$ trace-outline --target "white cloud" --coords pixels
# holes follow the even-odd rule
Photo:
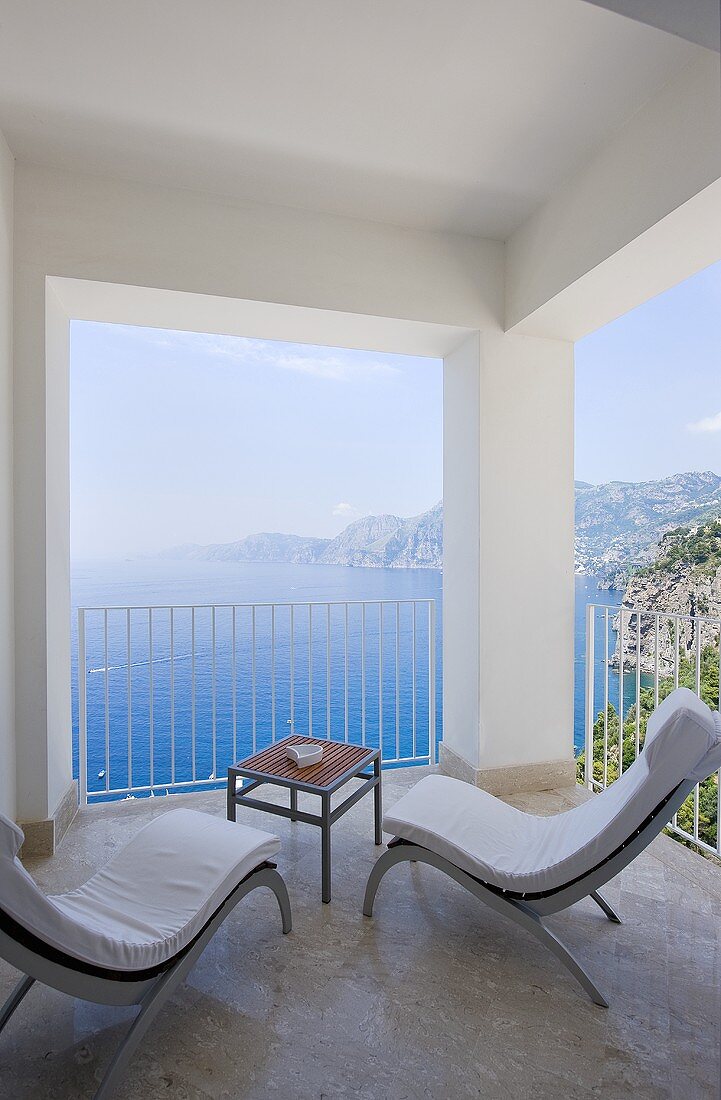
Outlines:
[[[687,425],[689,431],[696,433],[704,433],[721,432],[721,412],[710,417],[704,418],[696,422],[691,423]]]
[[[332,512],[334,516],[342,517],[347,519],[358,518],[362,513],[348,502],[340,502],[333,507]]]
[[[151,339],[154,345],[165,350],[196,349],[203,355],[236,362],[252,361],[280,369],[303,373],[326,380],[345,382],[373,378],[389,378],[399,373],[398,368],[383,359],[367,358],[361,354],[334,349],[308,346],[240,337],[193,333],[168,333],[161,330]]]

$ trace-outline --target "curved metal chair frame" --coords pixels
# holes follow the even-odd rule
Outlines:
[[[273,864],[267,861],[253,871],[235,888],[192,941],[178,955],[152,970],[133,972],[106,971],[89,965],[53,949],[26,933],[18,935],[8,931],[0,918],[0,956],[25,974],[0,1011],[0,1033],[6,1025],[34,983],[38,981],[72,996],[104,1005],[121,1006],[139,1005],[140,1010],[108,1068],[95,1096],[95,1100],[106,1100],[117,1086],[146,1032],[168,999],[190,971],[209,942],[233,909],[247,894],[260,887],[267,887],[275,894],[281,912],[283,934],[290,933],[292,926],[291,907],[285,883]]]
[[[682,783],[653,812],[621,847],[584,875],[558,888],[542,893],[515,893],[507,891],[474,877],[435,852],[397,837],[390,842],[387,851],[378,859],[369,876],[364,897],[363,914],[372,917],[375,898],[382,879],[391,868],[402,862],[426,863],[442,871],[474,896],[533,935],[550,950],[574,977],[597,1005],[608,1008],[608,1002],[587,973],[571,953],[547,927],[542,918],[565,909],[586,897],[592,898],[611,922],[621,923],[621,919],[598,891],[628,865],[661,832],[695,787],[695,781],[687,780]]]

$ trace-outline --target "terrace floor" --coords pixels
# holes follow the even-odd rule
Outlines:
[[[279,833],[284,843],[278,864],[288,883],[294,912],[294,932],[283,938],[275,899],[258,890],[238,906],[146,1037],[118,1098],[315,1100],[354,1097],[384,1100],[550,1097],[708,1097],[718,1095],[721,869],[663,836],[605,891],[626,922],[616,927],[588,900],[549,921],[595,977],[611,1004],[608,1011],[594,1006],[545,949],[429,866],[397,867],[382,883],[373,920],[362,918],[361,903],[366,877],[379,851],[372,842],[372,798],[365,798],[333,827],[334,895],[330,906],[320,904],[319,834],[316,828],[241,809],[238,818]],[[134,1013],[76,1001],[36,985],[0,1039],[0,1098],[90,1098]],[[224,815],[224,791],[135,801],[88,809],[78,817],[55,859],[27,864],[44,889],[56,892],[78,886],[151,816],[181,804]],[[564,809],[587,794],[578,788],[516,797],[513,803],[539,814]],[[422,769],[384,773],[384,799],[388,806],[424,773]],[[5,997],[17,975],[0,961],[0,996]]]

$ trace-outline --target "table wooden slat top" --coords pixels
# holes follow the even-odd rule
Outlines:
[[[292,735],[235,764],[231,769],[252,778],[268,777],[289,781],[296,780],[301,784],[315,787],[322,790],[329,790],[350,770],[360,768],[364,762],[369,762],[378,754],[376,749],[300,735]],[[301,769],[285,755],[288,745],[313,745],[323,747],[323,757],[318,763]]]

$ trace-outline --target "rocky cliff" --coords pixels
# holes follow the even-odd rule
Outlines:
[[[670,531],[660,539],[653,562],[630,577],[616,624],[617,628],[623,615],[623,632],[624,668],[636,668],[638,618],[630,612],[635,608],[664,611],[658,620],[658,653],[661,676],[673,674],[678,659],[695,659],[697,646],[718,645],[718,627],[714,622],[704,623],[697,616],[708,616],[711,620],[721,618],[721,522],[714,520]],[[656,639],[656,619],[652,614],[640,618],[640,666],[642,671],[653,672],[655,667]],[[619,650],[618,640],[613,663],[618,668]]]

